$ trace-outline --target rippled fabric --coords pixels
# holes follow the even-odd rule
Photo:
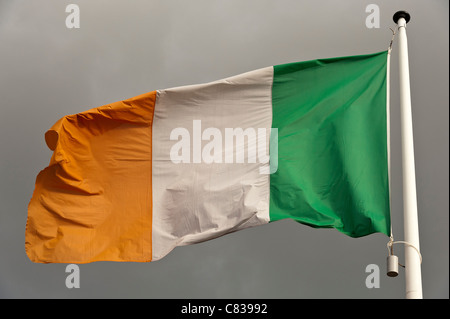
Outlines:
[[[332,227],[352,237],[358,237],[378,232],[390,235],[390,224],[386,112],[386,82],[387,50],[374,54],[317,60],[274,66],[273,101],[273,126],[278,128],[278,171],[271,175],[271,190],[270,217],[271,221],[290,218],[314,227]]]
[[[32,198],[29,204],[25,247],[28,257],[35,262],[83,263],[102,260],[119,261],[151,261],[151,163],[152,121],[156,92],[151,92],[131,99],[110,104],[74,115],[68,115],[57,122],[45,135],[47,145],[54,151],[49,166],[39,173]]]
[[[374,54],[308,61],[268,67],[209,83],[159,90],[62,118],[44,136],[53,153],[49,166],[39,173],[28,211],[25,239],[26,253],[33,262],[86,263],[96,261],[124,261],[147,262],[161,259],[176,247],[205,241],[236,231],[288,218],[313,227],[334,228],[347,235],[357,237],[379,232],[389,235],[390,226],[386,112],[386,79],[387,51]]]

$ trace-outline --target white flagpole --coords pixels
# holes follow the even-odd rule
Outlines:
[[[394,14],[393,20],[398,24],[399,42],[399,69],[400,91],[401,124],[402,144],[403,189],[404,219],[405,257],[406,299],[422,299],[421,259],[420,255],[417,205],[413,136],[410,87],[409,68],[406,29],[406,24],[410,19],[410,15],[404,11],[399,11]]]

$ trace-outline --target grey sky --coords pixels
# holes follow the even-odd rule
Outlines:
[[[68,1],[46,0],[36,1],[0,0],[0,257],[0,298],[404,298],[405,285],[403,268],[395,279],[385,276],[388,237],[380,234],[354,239],[330,229],[315,229],[287,220],[238,232],[204,243],[177,248],[162,260],[150,263],[123,263],[103,262],[81,265],[81,289],[65,288],[65,264],[32,264],[24,252],[24,237],[28,203],[33,192],[36,175],[48,164],[51,154],[44,142],[44,133],[61,117],[158,89],[208,82],[263,67],[295,61],[377,52],[387,49],[392,34],[388,27],[395,28],[392,16],[397,10],[408,10],[412,17],[407,29],[408,36],[416,162],[417,189],[424,298],[449,298],[449,292],[449,156],[448,0],[400,1],[251,0],[133,1]],[[397,42],[395,40],[391,68],[392,222],[395,240],[403,240],[403,228]],[[71,3],[78,3],[81,13],[81,29],[67,29],[65,6]],[[368,289],[365,285],[367,264],[379,264],[381,273],[380,289]],[[380,28],[368,29],[365,24],[367,4],[376,3],[380,9]],[[395,245],[395,252],[403,262],[403,246]]]

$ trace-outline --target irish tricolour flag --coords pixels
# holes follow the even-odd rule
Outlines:
[[[50,164],[37,175],[35,190],[29,205],[25,245],[28,256],[34,262],[84,263],[96,261],[125,261],[146,262],[160,259],[176,247],[200,242],[250,227],[288,218],[313,227],[334,228],[347,235],[358,238],[378,231],[389,236],[390,224],[389,208],[386,91],[387,51],[374,54],[316,60],[267,67],[210,83],[159,90],[62,118],[45,135],[46,143],[53,152]]]

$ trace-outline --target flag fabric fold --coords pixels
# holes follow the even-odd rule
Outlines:
[[[209,83],[154,91],[126,100],[106,105],[60,119],[45,135],[46,144],[53,152],[49,165],[39,173],[29,206],[25,237],[26,254],[34,262],[84,263],[96,261],[125,261],[146,262],[161,259],[176,247],[205,241],[239,230],[287,218],[313,227],[334,228],[353,238],[379,232],[389,235],[390,227],[386,110],[386,95],[387,51],[372,54],[307,61],[268,67]]]

